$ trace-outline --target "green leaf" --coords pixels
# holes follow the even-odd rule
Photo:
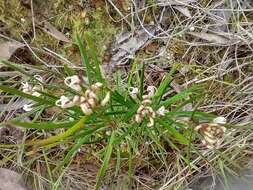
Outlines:
[[[11,94],[12,94],[26,98],[42,104],[47,105],[55,105],[55,101],[53,100],[40,98],[40,97],[33,96],[29,94],[23,92],[17,89],[8,87],[9,86],[4,85],[0,85],[0,90],[7,92]]]
[[[84,124],[87,120],[88,119],[87,116],[83,116],[77,123],[70,128],[64,132],[50,137],[46,139],[34,141],[29,142],[28,145],[37,146],[42,146],[55,143],[56,142],[64,140],[75,133],[76,132],[83,127],[84,127]]]
[[[128,75],[127,86],[128,90],[132,85],[133,83],[132,79],[133,81],[133,76],[135,72],[136,66],[137,68],[137,63],[135,59],[134,62],[133,61],[132,66],[130,71]]]
[[[109,145],[108,143],[105,154],[103,161],[103,163],[98,173],[97,179],[96,181],[96,185],[95,189],[98,190],[100,187],[102,183],[102,180],[108,167],[109,167],[109,163],[111,156],[113,148],[113,144],[115,139],[115,136],[114,131],[113,131],[109,141]]]
[[[167,116],[171,115],[179,117],[189,117],[189,118],[193,117],[198,119],[209,120],[209,121],[213,120],[216,116],[213,114],[203,112],[199,111],[195,111],[193,116],[193,111],[180,111],[178,112],[172,112],[174,113],[169,112],[169,113],[165,115],[169,115]]]
[[[173,64],[173,66],[168,74],[167,73],[164,79],[160,84],[160,85],[157,90],[156,95],[155,93],[154,99],[156,103],[159,103],[162,97],[166,91],[169,85],[172,81],[173,79],[173,75],[176,71],[178,67],[179,66],[175,64],[174,66]]]
[[[135,123],[131,125],[127,128],[127,132],[126,130],[122,135],[115,139],[115,144],[120,144],[123,139],[125,139],[125,137],[135,130],[137,127],[138,129],[138,125],[140,125]]]
[[[130,108],[134,105],[135,105],[133,102],[128,99],[123,97],[119,92],[115,90],[115,91],[112,92],[112,99],[125,106],[129,108]]]
[[[32,78],[34,78],[32,79],[39,81],[35,78],[34,77],[34,76],[30,74],[14,64],[8,61],[0,61],[0,63],[2,63],[15,70],[23,74],[24,75],[28,76]]]
[[[67,65],[69,64],[65,64],[63,65],[65,73],[69,76],[71,76],[75,75],[75,71],[71,68]]]
[[[186,100],[182,103],[173,108],[170,112],[166,113],[167,116],[171,115],[175,115],[175,113],[176,113],[181,110],[182,110],[183,107],[190,103],[192,103],[196,100],[200,100],[200,99],[202,95],[203,94],[198,94],[200,95],[196,95],[192,97],[191,98]],[[194,120],[196,119],[195,115],[194,115],[197,110],[196,109],[193,111],[189,111],[191,112],[191,116],[188,117]]]
[[[159,123],[167,129],[168,129],[169,133],[175,137],[179,142],[185,145],[188,145],[189,144],[189,140],[187,139],[175,129],[176,128],[172,126],[172,122],[169,122],[169,123],[162,120],[158,120]]]
[[[120,146],[117,146],[116,154],[117,154],[116,164],[115,171],[115,177],[117,177],[120,170],[121,160],[121,156],[120,151],[121,153],[120,148]]]
[[[88,46],[88,51],[89,51],[92,58],[93,62],[95,66],[95,73],[97,81],[101,82],[102,83],[106,82],[103,79],[100,67],[100,63],[97,56],[95,47],[94,46],[93,40],[90,35],[89,33],[85,33],[84,37],[85,37],[86,42]]]
[[[62,128],[68,128],[74,125],[77,121],[68,122],[58,123],[51,122],[37,123],[26,122],[18,121],[12,120],[14,121],[9,121],[8,123],[12,125],[14,125],[25,128],[47,130]]]
[[[83,130],[76,134],[72,135],[69,139],[74,139],[72,140],[79,138],[84,137],[82,136],[86,136],[95,132],[99,130],[101,130],[105,129],[104,125],[98,125],[98,126],[90,128]],[[85,142],[84,144],[86,144]]]
[[[145,64],[142,64],[141,72],[140,81],[140,97],[142,98],[144,90],[144,76],[145,68]]]
[[[90,136],[88,135],[89,136],[85,136],[77,139],[74,145],[67,154],[64,158],[56,168],[55,170],[54,168],[54,171],[58,169],[61,169],[65,164],[69,163],[70,159],[75,156],[81,146],[87,141]]]
[[[126,122],[134,116],[139,107],[139,105],[135,104],[137,105],[131,106],[133,107],[129,110],[128,111],[124,116],[123,120]]]
[[[200,91],[204,89],[203,88],[199,86],[193,86],[193,87],[186,89],[183,91],[166,100],[162,102],[161,103],[159,106],[159,107],[162,106],[168,107],[177,102],[181,100],[186,99],[190,96],[189,95],[193,94],[195,91],[195,93]]]
[[[79,49],[82,59],[82,61],[86,69],[86,73],[88,78],[88,81],[91,86],[92,82],[92,71],[93,69],[89,63],[88,55],[87,54],[82,41],[78,33],[77,32],[76,38],[78,45]]]

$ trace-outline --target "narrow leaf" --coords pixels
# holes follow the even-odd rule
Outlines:
[[[37,146],[41,146],[51,144],[59,141],[64,140],[68,137],[72,135],[77,131],[83,127],[85,122],[87,121],[87,117],[85,116],[83,116],[77,123],[70,128],[64,132],[54,136],[52,136],[46,139],[34,141],[29,142],[27,145]]]
[[[109,167],[109,163],[111,156],[113,148],[113,144],[115,139],[115,135],[113,131],[112,134],[110,138],[109,143],[107,146],[107,147],[104,158],[103,163],[99,171],[96,182],[96,186],[95,188],[96,190],[100,189],[100,187],[102,183],[103,178],[108,167]]]
[[[188,139],[187,139],[175,129],[176,128],[172,126],[170,121],[170,123],[168,123],[162,120],[158,120],[159,123],[167,129],[168,129],[169,133],[175,137],[179,142],[185,145],[188,145],[189,143]]]
[[[12,125],[14,125],[20,127],[34,129],[48,130],[62,128],[67,128],[74,125],[77,122],[75,121],[71,122],[57,123],[50,122],[40,123],[34,123],[28,122],[16,121],[15,120],[7,122]]]
[[[95,72],[97,81],[104,83],[102,82],[104,82],[101,71],[100,67],[100,63],[97,56],[93,41],[89,33],[86,33],[85,35],[85,39],[88,46],[88,49],[91,55],[93,62],[95,66]]]
[[[88,56],[85,49],[82,41],[78,33],[76,36],[76,37],[79,49],[82,59],[82,61],[86,69],[86,72],[90,86],[92,83],[92,67],[90,66]]]
[[[54,105],[56,103],[53,100],[45,99],[39,97],[33,96],[29,94],[27,94],[17,89],[8,87],[9,86],[4,85],[0,85],[0,90],[5,91],[3,92],[8,92],[8,93],[23,97],[34,101],[42,104],[50,105]]]
[[[167,88],[173,79],[173,74],[176,72],[178,65],[175,65],[171,68],[170,72],[166,75],[164,79],[161,83],[154,97],[155,101],[158,103],[159,103],[163,95],[166,91]]]

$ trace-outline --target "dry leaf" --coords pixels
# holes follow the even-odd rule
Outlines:
[[[189,18],[192,18],[192,16],[188,8],[184,6],[173,6],[173,8],[174,8],[184,15]]]
[[[10,111],[20,109],[26,104],[29,102],[26,100],[20,100],[6,104],[0,104],[0,112],[6,111]],[[7,76],[12,76],[12,73],[10,72],[0,72],[0,75],[1,77],[4,76],[5,73],[10,74]],[[17,74],[17,72],[15,72],[14,71],[13,76],[16,76]]]
[[[2,168],[0,168],[0,190],[26,190],[26,188],[24,188],[23,182],[21,178],[21,175],[11,170],[6,169]]]
[[[9,42],[5,42],[1,44],[0,45],[0,60],[8,60],[11,56],[17,49],[26,46],[23,44],[18,42],[12,41],[7,41]]]
[[[136,30],[133,35],[132,32],[128,32],[121,35],[117,37],[115,45],[116,46],[112,53],[113,54],[111,60],[110,64],[113,66],[117,66],[126,64],[128,60],[134,58],[135,55],[138,50],[142,48],[145,44],[147,44],[149,40],[153,38],[153,36],[155,33],[156,29],[154,25],[149,25],[144,27],[146,28],[141,28],[137,30]]]
[[[210,30],[214,31],[218,31],[228,32],[229,30],[229,24],[230,20],[234,13],[234,10],[240,9],[239,10],[251,9],[253,7],[249,4],[253,2],[252,0],[240,0],[242,1],[234,0],[229,0],[231,1],[223,0],[219,0],[221,1],[214,2],[213,7],[208,14],[210,15],[211,20],[215,22],[215,24],[210,26],[209,27]]]
[[[192,18],[192,16],[187,6],[188,4],[196,2],[196,0],[156,0],[158,1],[158,5],[163,7],[170,6],[177,10],[184,15],[189,18]]]
[[[215,31],[220,31],[227,32],[228,30],[228,25],[230,18],[232,14],[232,9],[233,11],[234,7],[231,8],[229,4],[224,1],[221,1],[214,4],[213,10],[210,11],[211,14],[210,15],[211,19],[215,22],[215,25],[211,25],[209,28],[210,30]]]
[[[196,2],[196,0],[157,0],[159,6],[182,6],[192,3]]]
[[[215,43],[220,44],[226,45],[230,44],[230,40],[228,38],[214,34],[201,32],[200,33],[196,32],[188,32],[188,34],[190,34],[201,39],[206,40],[206,41]]]
[[[70,41],[64,34],[56,29],[53,25],[48,22],[47,23],[46,21],[42,23],[44,24],[43,31],[45,32],[58,40],[63,41],[69,43]]]

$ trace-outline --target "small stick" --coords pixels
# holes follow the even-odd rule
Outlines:
[[[33,0],[29,0],[31,1],[31,11],[32,17],[33,31],[33,41],[36,37],[35,23],[34,13],[33,4]]]

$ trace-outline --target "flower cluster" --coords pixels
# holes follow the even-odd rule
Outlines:
[[[75,106],[75,105],[80,106],[81,109],[85,115],[90,115],[93,113],[94,109],[98,107],[99,106],[104,106],[109,102],[110,98],[110,92],[108,92],[104,98],[100,101],[98,95],[101,90],[103,86],[103,84],[99,82],[96,83],[92,85],[83,92],[82,90],[82,86],[81,84],[82,82],[78,76],[74,75],[75,76],[68,77],[64,80],[65,84],[74,90],[78,91],[78,92],[83,95],[76,95],[71,99],[65,96],[61,96],[59,100],[56,101],[56,105],[62,108],[67,108]]]
[[[23,82],[21,83],[22,85],[22,91],[27,94],[31,94],[30,95],[38,97],[42,95],[39,92],[39,91],[43,91],[43,87],[40,83],[33,86],[33,85],[27,82]],[[29,103],[24,105],[23,108],[27,112],[32,110],[33,108],[34,103],[30,101]],[[43,80],[41,76],[37,75],[35,75],[34,78],[41,82],[43,82]]]
[[[135,122],[140,123],[145,119],[143,118],[147,118],[150,121],[147,123],[147,127],[151,127],[154,126],[154,120],[157,114],[161,116],[164,116],[167,111],[164,106],[160,107],[157,111],[157,113],[155,112],[151,106],[152,100],[151,100],[153,96],[154,96],[156,91],[156,87],[152,86],[148,86],[147,89],[147,94],[142,96],[142,101],[134,117]],[[136,99],[139,91],[138,88],[130,87],[129,90],[129,94],[132,98]]]
[[[226,130],[226,128],[222,125],[226,124],[226,119],[223,117],[218,117],[213,120],[213,123],[203,123],[195,127],[195,131],[200,132],[203,136],[204,139],[202,141],[203,145],[210,149],[217,148],[222,142],[224,134]]]
[[[135,120],[137,123],[141,123],[146,116],[149,120],[148,124],[146,125],[149,127],[155,126],[154,125],[154,119],[156,115],[152,107],[150,107],[151,101],[150,97],[148,95],[144,95],[143,98],[143,102],[142,100],[141,104],[138,109],[136,114],[135,115]]]

